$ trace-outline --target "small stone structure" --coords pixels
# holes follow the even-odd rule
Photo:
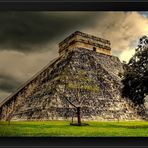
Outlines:
[[[80,32],[81,31],[77,31],[73,33],[61,42],[59,44],[59,54],[61,55],[68,51],[69,50],[75,49],[78,48],[84,48],[95,51],[101,53],[109,55],[111,55],[111,51],[110,42],[111,41],[103,39],[95,36]]]

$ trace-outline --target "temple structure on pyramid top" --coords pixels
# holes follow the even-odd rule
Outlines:
[[[70,50],[72,50],[78,48],[83,48],[95,51],[95,52],[102,53],[107,55],[111,55],[111,48],[110,46],[111,44],[109,40],[104,39],[88,34],[78,31],[77,31],[73,33],[66,38],[61,42],[59,44],[59,55],[61,55]]]

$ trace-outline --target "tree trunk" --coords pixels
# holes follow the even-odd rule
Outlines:
[[[10,121],[12,120],[8,120],[8,124],[10,125]]]
[[[78,121],[78,125],[81,125],[81,118],[80,107],[77,107],[77,115]]]
[[[72,124],[73,122],[74,115],[72,111],[72,113]]]
[[[12,115],[11,114],[7,117],[6,121],[8,121],[9,126],[11,121]]]

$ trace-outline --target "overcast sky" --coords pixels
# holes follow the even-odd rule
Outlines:
[[[128,61],[130,57],[134,54],[134,50],[137,44],[139,38],[144,35],[148,35],[148,12],[0,12],[0,100],[4,99],[23,83],[27,80],[33,75],[46,65],[54,58],[58,56],[58,43],[70,34],[76,30],[91,34],[110,40],[112,49],[112,54],[119,57],[121,61]]]

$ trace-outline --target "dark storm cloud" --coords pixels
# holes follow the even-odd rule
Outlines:
[[[20,82],[19,81],[15,79],[10,76],[4,75],[1,74],[0,77],[0,89],[1,91],[12,92],[22,83]]]
[[[7,49],[20,50],[26,52],[36,50],[41,46],[58,38],[65,32],[70,30],[73,28],[77,28],[79,29],[82,25],[87,24],[88,24],[95,19],[93,18],[97,15],[95,13],[79,12],[70,12],[72,13],[62,12],[53,13],[51,12],[20,12],[0,12],[0,50]]]

